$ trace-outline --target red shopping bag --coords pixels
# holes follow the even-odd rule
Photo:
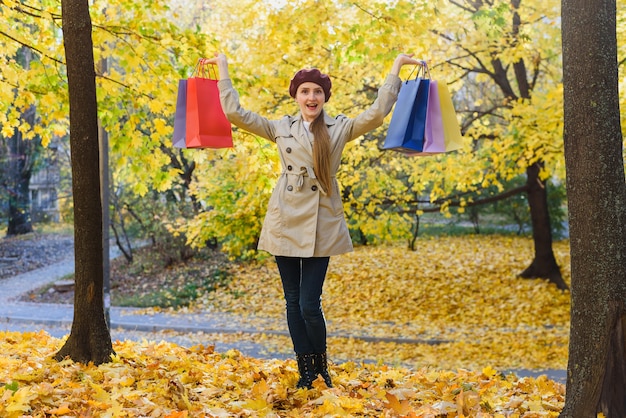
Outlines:
[[[204,65],[200,60],[194,72],[196,76],[187,79],[186,102],[186,124],[185,135],[187,148],[228,148],[233,146],[231,125],[224,113],[221,105],[216,77],[211,79],[209,73],[213,65]]]

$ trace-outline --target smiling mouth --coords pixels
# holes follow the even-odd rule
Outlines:
[[[306,107],[311,110],[316,110],[316,109],[318,105],[316,104],[307,104]]]

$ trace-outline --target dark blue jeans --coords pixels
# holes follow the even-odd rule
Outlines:
[[[286,313],[288,326],[295,352],[300,354],[326,353],[326,324],[321,305],[321,294],[329,262],[329,257],[304,258],[275,256],[281,278],[286,304]]]

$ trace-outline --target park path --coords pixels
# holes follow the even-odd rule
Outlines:
[[[220,313],[193,313],[182,315],[173,315],[166,312],[147,313],[144,309],[112,307],[109,312],[112,339],[153,340],[168,340],[187,346],[199,343],[201,338],[194,334],[247,334],[272,333],[288,335],[286,330],[268,330],[251,328],[246,319],[236,315]],[[74,271],[74,260],[73,256],[59,262],[6,279],[0,279],[0,330],[26,332],[43,330],[60,339],[69,332],[73,318],[73,305],[25,302],[18,300],[21,296],[32,290],[59,280]],[[240,343],[227,343],[215,344],[218,351],[235,348],[247,355],[258,357],[282,357],[277,353],[267,353],[265,347],[245,341]]]

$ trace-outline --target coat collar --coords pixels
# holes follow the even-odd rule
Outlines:
[[[327,126],[331,126],[335,124],[336,120],[328,115],[323,109],[322,111],[324,115],[324,119]],[[291,123],[292,129],[294,124],[301,121],[302,117],[301,113],[298,113],[298,115],[292,118]]]
[[[312,154],[312,148],[311,141],[313,140],[312,135],[304,126],[301,114],[300,112],[298,115],[292,118],[290,130],[295,139],[302,145]],[[336,120],[332,118],[323,110],[324,120],[327,126],[331,126],[335,124]]]

